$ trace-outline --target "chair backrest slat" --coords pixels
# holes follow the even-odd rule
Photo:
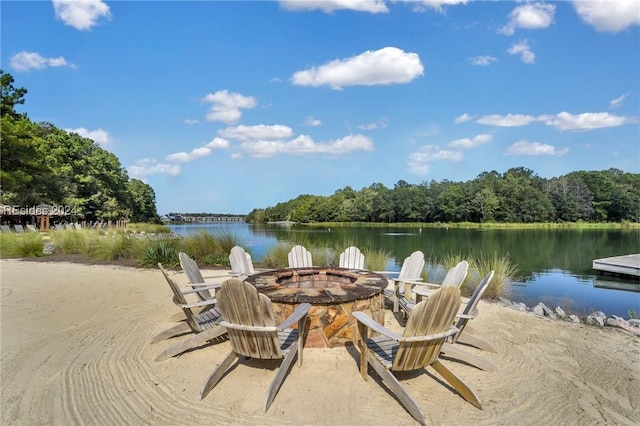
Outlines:
[[[460,287],[464,281],[466,277],[468,270],[468,261],[463,260],[454,267],[449,270],[446,275],[441,285],[444,286],[451,286]]]
[[[193,311],[189,308],[184,308],[183,305],[188,304],[184,296],[181,292],[178,285],[169,275],[162,265],[163,264],[158,263],[158,267],[164,276],[173,294],[173,299],[174,303],[182,309],[185,315],[187,322],[193,331],[198,332],[202,331],[201,327],[198,325],[196,320],[195,320]]]
[[[300,245],[295,245],[288,254],[288,262],[290,268],[312,267],[312,255],[304,246]]]
[[[346,249],[340,254],[339,263],[339,267],[343,268],[358,269],[364,269],[365,258],[360,249],[354,246],[351,246]]]
[[[428,299],[417,304],[410,313],[404,330],[403,337],[422,336],[441,333],[451,328],[457,312],[461,304],[460,290],[456,287],[448,286],[440,289],[433,293]],[[400,341],[397,353],[392,366],[393,371],[408,371],[424,367],[434,362],[438,356],[446,337],[426,342],[406,342]]]
[[[494,275],[494,271],[490,271],[483,279],[478,285],[474,291],[470,299],[463,310],[463,314],[468,315],[472,315],[472,314],[476,308],[479,301],[484,293],[488,287]],[[454,343],[460,335],[464,329],[466,325],[470,318],[459,318],[456,322],[455,326],[459,329],[458,333],[452,337]]]
[[[197,264],[189,255],[184,252],[179,252],[179,258],[181,266],[190,283],[193,284],[206,283],[199,268]],[[207,300],[212,297],[211,293],[207,290],[197,292],[197,295],[200,300]]]
[[[407,280],[415,280],[420,278],[422,273],[424,269],[425,262],[424,255],[421,251],[415,251],[409,256],[405,259],[402,265],[398,278],[400,280],[404,279]]]
[[[231,268],[233,273],[239,274],[239,279],[244,279],[251,275],[253,275],[255,272],[250,254],[243,249],[243,248],[239,246],[235,246],[231,249],[229,257]]]
[[[264,295],[258,293],[255,287],[248,283],[235,279],[231,279],[224,282],[217,294],[217,305],[222,314],[224,320],[233,324],[257,327],[271,327],[270,329],[251,331],[235,329],[231,327],[227,328],[230,341],[234,351],[238,354],[254,358],[265,359],[278,359],[282,358],[277,332],[273,330],[275,322],[270,300]]]

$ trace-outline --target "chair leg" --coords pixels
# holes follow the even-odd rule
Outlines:
[[[488,352],[497,353],[497,351],[495,347],[489,343],[475,336],[465,332],[461,333],[456,342],[458,342],[467,345],[473,346]]]
[[[281,386],[286,376],[292,365],[294,359],[298,353],[297,346],[293,345],[288,353],[283,360],[269,388],[264,404],[264,413],[268,410]]]
[[[150,343],[153,344],[159,342],[168,338],[187,333],[192,331],[191,327],[185,321],[172,327],[158,334],[152,338]]]
[[[483,358],[470,353],[459,347],[459,345],[444,343],[441,350],[441,354],[446,357],[453,358],[463,361],[485,371],[499,371],[499,368],[491,362]]]
[[[476,394],[459,378],[450,370],[446,367],[438,360],[436,360],[431,365],[464,399],[470,403],[478,408],[482,409],[481,404]]]
[[[230,351],[223,360],[209,376],[206,381],[200,393],[200,399],[202,400],[216,385],[220,380],[226,371],[237,358],[236,352]]]
[[[204,345],[208,341],[215,339],[226,333],[226,329],[221,326],[217,326],[206,330],[191,337],[174,344],[162,351],[155,359],[156,362],[165,360],[193,348]]]
[[[411,415],[415,419],[422,425],[426,426],[427,423],[424,414],[413,397],[411,396],[397,379],[385,366],[380,363],[373,353],[369,349],[365,349],[368,354],[368,362],[398,399],[403,406]]]

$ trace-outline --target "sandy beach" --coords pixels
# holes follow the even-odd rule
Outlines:
[[[2,260],[0,266],[1,421],[2,425],[80,425],[166,425],[199,424],[306,425],[415,425],[415,421],[384,387],[374,372],[364,382],[357,371],[357,351],[353,346],[328,349],[305,348],[303,367],[293,367],[268,413],[262,413],[262,402],[274,372],[274,364],[252,361],[234,367],[203,401],[198,396],[205,379],[230,349],[228,341],[212,344],[159,363],[153,360],[171,341],[149,344],[151,337],[170,326],[169,318],[178,311],[160,271],[100,265]],[[478,317],[472,323],[477,335],[491,342],[499,351],[495,354],[469,349],[500,366],[500,372],[486,372],[453,360],[442,361],[478,393],[484,410],[473,407],[447,386],[435,371],[397,376],[421,406],[431,424],[447,425],[640,424],[640,339],[616,328],[603,329],[542,318],[481,301]],[[397,319],[388,311],[385,323],[390,328],[398,328]],[[185,283],[182,273],[174,272],[177,281]]]

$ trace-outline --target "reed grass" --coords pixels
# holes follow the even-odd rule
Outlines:
[[[65,255],[89,255],[89,234],[98,235],[87,230],[56,230],[49,234],[51,239],[55,247],[53,253]]]
[[[129,223],[126,227],[127,232],[139,232],[159,234],[167,234],[172,232],[171,229],[166,226],[161,224],[147,223]]]
[[[175,239],[156,239],[154,240],[147,240],[143,250],[139,254],[137,259],[139,266],[155,268],[159,262],[160,263],[170,268],[179,267],[179,258],[178,254],[180,250],[179,244],[179,240]]]
[[[387,269],[387,265],[393,257],[392,253],[384,249],[376,248],[366,248],[362,250],[365,257],[365,268],[372,271],[383,271]]]
[[[518,266],[512,263],[508,254],[500,255],[496,253],[489,254],[487,253],[472,253],[470,257],[470,263],[478,275],[478,282],[488,274],[493,269],[494,275],[483,296],[484,298],[495,299],[502,297],[508,297],[510,292],[510,283],[518,279]]]
[[[93,238],[88,238],[87,244],[88,250],[88,255],[92,260],[101,261],[113,261],[130,258],[130,256],[137,251],[132,250],[134,240],[121,233],[113,233],[115,234],[99,235]]]
[[[266,252],[262,258],[261,264],[266,268],[271,269],[275,269],[284,268],[288,266],[288,254],[292,247],[292,245],[288,243],[279,243],[272,247]]]
[[[0,234],[0,257],[5,258],[30,258],[43,256],[44,242],[44,238],[40,233],[32,232],[28,232],[23,234],[9,233],[4,233]]]

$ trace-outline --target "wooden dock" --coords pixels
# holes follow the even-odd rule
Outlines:
[[[600,273],[605,273],[624,276],[640,278],[640,253],[620,256],[612,257],[593,260],[593,269]]]

